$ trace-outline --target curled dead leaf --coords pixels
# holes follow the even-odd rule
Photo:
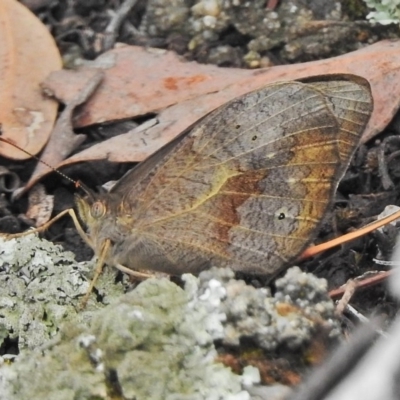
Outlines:
[[[7,169],[6,167],[0,166],[0,193],[3,192],[12,192],[16,190],[18,188],[20,184],[20,180],[17,174]]]
[[[54,195],[47,195],[45,188],[42,184],[38,184],[32,188],[32,189],[29,193],[28,200],[29,204],[28,209],[26,213],[27,218],[35,221],[35,225],[36,227],[44,225],[45,223],[49,221],[53,210],[54,202]]]
[[[72,125],[72,114],[76,107],[84,103],[89,98],[99,85],[103,77],[103,73],[101,70],[93,69],[87,71],[83,74],[84,78],[80,80],[79,90],[74,93],[71,92],[69,97],[65,98],[66,107],[60,115],[55,125],[51,136],[44,151],[41,156],[42,162],[37,164],[35,170],[28,183],[20,190],[13,197],[19,197],[27,190],[33,186],[43,176],[52,170],[47,165],[53,166],[57,165],[63,160],[85,140],[86,135],[74,133]],[[69,79],[75,75],[74,71],[63,71],[68,75]]]

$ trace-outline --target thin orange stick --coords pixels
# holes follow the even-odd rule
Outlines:
[[[322,252],[337,246],[358,238],[379,228],[395,220],[400,218],[400,211],[396,211],[396,212],[380,220],[371,223],[353,232],[346,234],[334,239],[316,246],[312,246],[308,248],[303,252],[299,258],[301,260],[314,256]]]
[[[356,283],[356,289],[364,288],[376,285],[383,282],[390,276],[395,272],[391,270],[389,271],[385,271],[378,273],[375,275],[371,277],[367,277],[359,281],[354,280],[352,281]],[[345,292],[346,288],[344,284],[342,287],[334,289],[330,291],[329,292],[329,296],[332,298],[337,298],[343,295]]]

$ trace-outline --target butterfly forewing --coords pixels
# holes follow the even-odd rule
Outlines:
[[[148,161],[153,165],[129,187],[120,185],[113,191],[122,193],[125,204],[130,204],[132,214],[131,235],[126,238],[125,252],[119,252],[121,262],[132,268],[142,268],[176,273],[185,272],[197,272],[212,265],[224,266],[228,265],[235,269],[268,274],[274,274],[302,251],[312,238],[330,203],[337,184],[367,122],[372,108],[372,103],[367,83],[337,77],[332,80],[308,83],[294,82],[276,83],[236,99],[213,112],[177,141],[176,145],[155,162],[157,154]]]

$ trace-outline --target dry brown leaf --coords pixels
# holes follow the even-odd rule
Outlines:
[[[249,70],[220,68],[212,65],[204,65],[193,62],[186,62],[173,52],[157,49],[147,49],[142,47],[121,45],[115,49],[101,55],[92,65],[105,70],[105,76],[101,86],[83,108],[81,113],[76,116],[74,123],[76,127],[89,125],[106,121],[123,119],[158,111],[170,106],[205,94],[219,91],[255,73]],[[70,91],[74,91],[73,82],[65,80],[61,71],[50,75],[44,85],[51,90],[57,98],[68,98]]]
[[[61,162],[86,139],[86,135],[74,133],[72,125],[72,114],[75,108],[85,102],[93,93],[100,83],[103,77],[103,71],[96,69],[86,70],[83,74],[79,74],[79,86],[73,86],[77,89],[76,93],[69,92],[67,97],[63,99],[67,105],[59,117],[54,128],[48,143],[40,158],[42,162],[38,163],[28,183],[22,188],[14,192],[14,198],[19,197],[28,190],[43,176],[52,171],[47,165],[57,165]],[[74,71],[63,71],[67,81],[72,81],[78,74]]]
[[[58,50],[52,37],[40,20],[25,7],[15,0],[0,0],[0,97],[1,104],[0,113],[0,119],[4,138],[10,139],[30,153],[36,154],[43,148],[49,137],[56,117],[58,104],[55,100],[45,97],[41,91],[40,84],[49,73],[60,69],[62,65]],[[16,159],[23,159],[30,158],[26,154],[15,148],[4,143],[0,143],[0,156]]]
[[[172,69],[176,72],[168,77],[156,68],[165,66],[161,60],[156,60],[151,52],[147,59],[145,55],[146,50],[134,47],[123,47],[109,53],[114,54],[114,58],[118,61],[120,52],[124,53],[124,65],[129,52],[137,55],[128,57],[144,59],[149,63],[147,68],[142,67],[135,69],[135,64],[132,59],[130,69],[134,71],[131,75],[137,86],[135,95],[121,95],[116,107],[108,97],[115,88],[110,84],[117,79],[114,75],[116,66],[105,71],[106,78],[102,87],[84,107],[78,123],[95,123],[110,119],[126,118],[155,111],[164,104],[166,108],[158,114],[158,124],[148,129],[137,128],[125,134],[115,137],[77,154],[60,164],[62,166],[81,161],[108,159],[112,161],[141,161],[173,138],[204,115],[233,98],[261,87],[268,83],[284,80],[290,80],[315,75],[338,73],[350,73],[362,76],[371,82],[375,105],[372,116],[363,137],[364,143],[385,128],[399,108],[400,98],[400,41],[383,41],[357,51],[342,56],[320,61],[274,67],[253,71],[218,68],[224,78],[219,75],[215,79],[211,72],[207,75],[205,68],[209,68],[212,72],[216,67],[180,62],[177,57],[167,53],[169,64],[175,63]],[[171,80],[179,77],[181,65],[191,68],[193,76],[200,76],[197,66],[207,78],[198,84],[200,94],[196,97],[192,86],[176,88],[175,96],[171,96],[170,89],[166,90],[163,83],[167,79]],[[119,79],[129,85],[125,72]],[[139,96],[140,84],[144,87],[144,96]],[[203,87],[204,82],[212,82],[211,87]],[[172,99],[181,99],[180,103],[174,104]],[[106,112],[107,116],[100,117],[100,111]]]
[[[27,218],[35,221],[35,226],[37,227],[43,225],[50,220],[54,205],[54,195],[47,195],[45,188],[42,184],[38,184],[32,188],[32,189],[29,193],[28,201],[29,203],[28,209],[25,215]]]

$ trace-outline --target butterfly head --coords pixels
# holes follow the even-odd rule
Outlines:
[[[88,196],[82,197],[78,195],[75,198],[79,216],[82,221],[88,227],[89,227],[98,220],[105,216],[107,208],[106,202],[100,198],[96,199]]]
[[[80,219],[86,227],[90,238],[95,248],[99,247],[105,239],[109,239],[113,242],[118,241],[123,230],[123,224],[121,215],[123,214],[121,197],[115,193],[95,193],[89,189],[85,189],[85,196],[75,195],[75,201],[78,213]]]

